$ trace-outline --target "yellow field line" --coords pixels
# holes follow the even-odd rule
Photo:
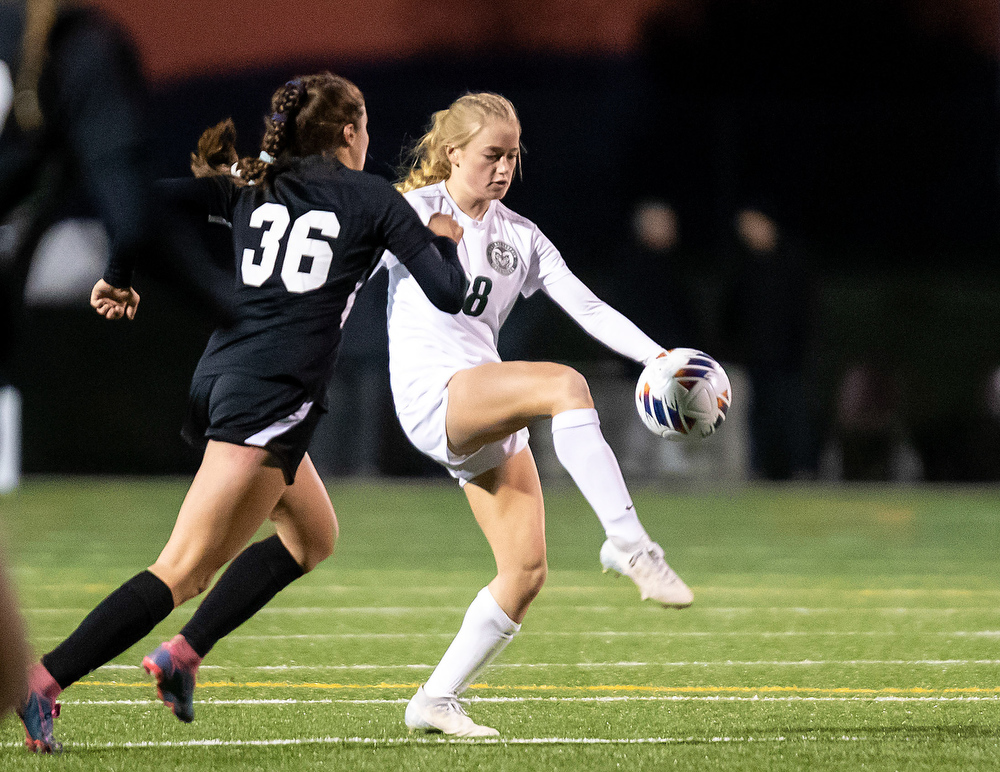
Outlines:
[[[795,693],[853,695],[923,695],[946,694],[1000,694],[1000,687],[955,687],[935,689],[919,687],[851,688],[847,687],[827,688],[791,686],[649,686],[624,684],[612,685],[566,686],[538,684],[528,685],[505,685],[473,684],[469,689],[478,690],[509,691],[600,692],[623,692],[661,694],[758,694]],[[335,690],[415,690],[420,684],[416,682],[404,683],[382,682],[375,684],[338,683],[245,682],[211,681],[198,684],[198,688],[269,688]],[[80,681],[77,685],[86,686],[117,687],[150,687],[150,682],[132,683],[93,681]]]

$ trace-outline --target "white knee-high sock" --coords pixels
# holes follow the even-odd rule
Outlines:
[[[555,452],[560,462],[569,473],[579,489],[594,510],[607,535],[622,546],[640,541],[647,534],[636,513],[616,457],[600,431],[599,417],[595,408],[566,410],[553,416],[551,425]]]
[[[437,666],[423,687],[426,694],[432,697],[458,697],[486,667],[506,646],[522,626],[512,621],[497,603],[488,588],[484,587],[477,595],[467,611],[459,631]]]

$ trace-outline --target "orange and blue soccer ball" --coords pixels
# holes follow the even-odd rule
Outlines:
[[[651,362],[643,371],[637,383],[635,398],[638,413],[649,430],[667,439],[680,440],[704,438],[714,433],[724,422],[732,398],[730,381],[723,368],[710,356],[699,350],[688,348],[675,348]]]

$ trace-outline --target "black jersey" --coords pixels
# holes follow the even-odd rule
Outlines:
[[[238,323],[214,331],[196,371],[196,377],[241,372],[264,377],[296,380],[315,398],[322,398],[333,367],[343,325],[355,296],[375,267],[386,248],[403,261],[425,249],[434,237],[405,200],[387,181],[374,175],[349,169],[337,161],[319,155],[291,160],[277,169],[271,186],[241,186],[228,176],[166,181],[165,186],[171,199],[196,199],[212,215],[224,218],[232,224]]]

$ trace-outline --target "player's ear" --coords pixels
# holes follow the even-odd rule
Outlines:
[[[355,124],[347,124],[344,128],[344,138],[345,142],[348,146],[352,146],[357,135],[357,130]]]
[[[459,149],[455,146],[450,145],[446,147],[446,156],[448,160],[453,167],[459,167],[458,159],[458,155]]]

